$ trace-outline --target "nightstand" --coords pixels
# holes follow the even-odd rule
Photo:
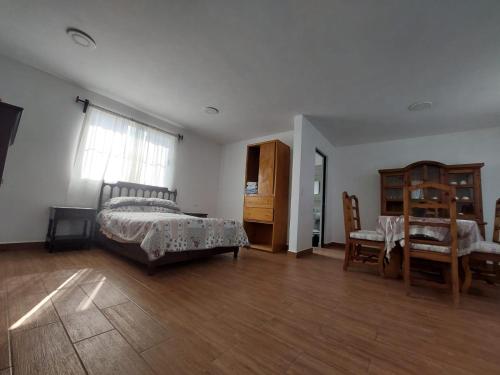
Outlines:
[[[90,248],[93,236],[94,229],[97,210],[92,208],[72,207],[66,207],[54,206],[50,208],[50,213],[48,229],[46,237],[45,247],[51,252],[57,248]],[[57,233],[58,225],[61,221],[65,221],[71,224],[83,222],[83,231],[78,234],[70,235],[61,235]]]
[[[208,214],[206,213],[197,213],[185,212],[184,214],[197,217],[202,218],[207,218],[208,216]]]

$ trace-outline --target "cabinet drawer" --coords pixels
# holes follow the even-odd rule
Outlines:
[[[265,221],[272,222],[273,220],[273,209],[269,208],[246,207],[244,210],[244,219],[246,220],[250,220]]]
[[[273,196],[256,196],[247,195],[245,198],[244,203],[245,201],[245,207],[266,208],[273,208]]]

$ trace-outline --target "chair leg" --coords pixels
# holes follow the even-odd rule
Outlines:
[[[410,257],[409,250],[405,248],[403,251],[404,253],[403,265],[404,275],[404,279],[406,291],[406,294],[409,295],[410,293],[411,284],[410,275]]]
[[[380,249],[380,251],[378,259],[378,269],[379,275],[383,277],[384,275],[384,267],[385,251],[385,247],[384,249]]]
[[[451,291],[452,289],[452,283],[451,268],[452,267],[445,263],[443,263],[441,264],[442,268],[442,275],[445,282],[447,286]]]
[[[456,308],[458,306],[460,297],[460,284],[459,277],[458,262],[458,258],[453,258],[451,264],[450,263],[451,271],[451,278],[452,288],[453,298],[453,302]]]
[[[347,271],[349,264],[351,256],[351,249],[352,247],[350,241],[347,240],[345,246],[345,254],[343,268],[344,271]]]
[[[469,290],[472,282],[472,274],[470,269],[469,260],[470,262],[470,257],[471,256],[467,255],[461,258],[461,262],[464,274],[464,281],[461,289],[463,293],[468,293]]]

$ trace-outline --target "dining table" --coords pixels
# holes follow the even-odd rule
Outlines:
[[[378,233],[383,234],[385,239],[385,257],[387,274],[390,277],[398,277],[400,274],[401,260],[401,252],[397,252],[394,260],[394,250],[404,246],[404,216],[379,216],[376,229]],[[473,220],[467,220],[457,219],[457,249],[459,257],[470,254],[474,249],[478,242],[484,241],[477,222]],[[449,237],[449,228],[429,225],[425,226],[416,225],[410,227],[410,236],[422,236],[440,241],[446,241]],[[449,223],[449,219],[444,218],[424,217],[410,217],[411,221],[419,221],[431,223]]]

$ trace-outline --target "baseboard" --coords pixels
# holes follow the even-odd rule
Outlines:
[[[330,243],[326,243],[321,247],[326,248],[345,248],[345,243],[333,242],[328,242]]]
[[[7,250],[20,250],[39,249],[43,249],[45,245],[45,242],[19,242],[17,243],[0,243],[0,251]]]
[[[288,251],[287,254],[295,257],[296,258],[300,258],[309,255],[313,254],[313,248],[307,248],[309,249],[305,249],[298,252],[294,252]]]

